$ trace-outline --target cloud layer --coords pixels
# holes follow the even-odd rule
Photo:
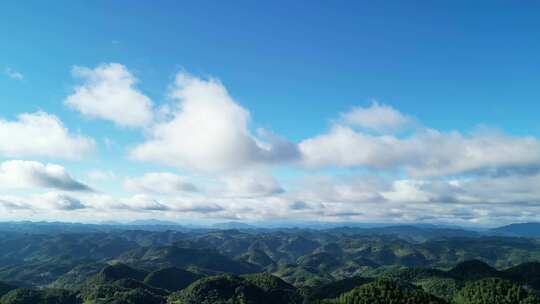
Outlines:
[[[74,67],[73,74],[81,79],[81,84],[65,100],[65,104],[87,116],[111,121],[121,127],[138,127],[141,137],[125,147],[129,160],[114,167],[93,168],[84,175],[106,189],[93,189],[85,183],[71,176],[64,167],[39,161],[11,160],[0,163],[0,189],[18,194],[0,195],[0,206],[6,213],[22,217],[48,213],[59,216],[109,219],[143,217],[163,217],[181,220],[309,221],[428,222],[463,224],[483,224],[535,220],[540,209],[540,140],[533,136],[516,136],[487,128],[476,128],[471,131],[434,129],[391,106],[375,102],[367,106],[353,106],[349,112],[330,114],[328,130],[294,142],[259,127],[248,110],[216,78],[201,78],[182,72],[177,74],[169,88],[167,106],[155,104],[136,87],[137,80],[124,65],[109,63],[92,68]],[[95,140],[69,131],[56,116],[42,112],[19,115],[15,121],[0,120],[0,158],[54,158],[83,159],[95,149]]]

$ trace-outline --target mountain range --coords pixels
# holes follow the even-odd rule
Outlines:
[[[333,303],[500,303],[495,300],[500,296],[509,300],[501,303],[537,303],[540,290],[540,239],[533,231],[538,224],[522,224],[481,231],[423,225],[368,227],[334,227],[326,229],[264,228],[228,223],[224,226],[190,229],[181,226],[171,229],[169,223],[148,222],[129,225],[102,225],[18,222],[20,223],[0,223],[0,303],[127,303]],[[479,297],[490,299],[483,302],[476,301]]]

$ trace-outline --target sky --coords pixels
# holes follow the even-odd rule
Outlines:
[[[0,220],[36,220],[92,222],[158,219],[194,224],[234,221],[253,223],[348,222],[377,223],[424,223],[483,226],[540,220],[540,57],[539,4],[533,1],[265,1],[34,1],[7,1],[0,2]]]

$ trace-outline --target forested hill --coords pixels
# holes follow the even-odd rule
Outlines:
[[[0,234],[0,303],[202,303],[476,303],[538,303],[540,284],[540,240],[533,238],[495,236],[455,229],[427,227],[333,228],[324,230],[302,229],[255,229],[248,227],[238,230],[207,229],[189,230],[145,229],[139,226],[133,229],[104,227],[89,230],[56,227],[40,233],[29,228],[18,230],[11,227]]]

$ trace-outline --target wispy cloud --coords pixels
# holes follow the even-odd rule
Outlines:
[[[4,69],[4,74],[10,78],[16,80],[22,80],[24,79],[24,75],[21,73],[9,67],[8,67]]]

